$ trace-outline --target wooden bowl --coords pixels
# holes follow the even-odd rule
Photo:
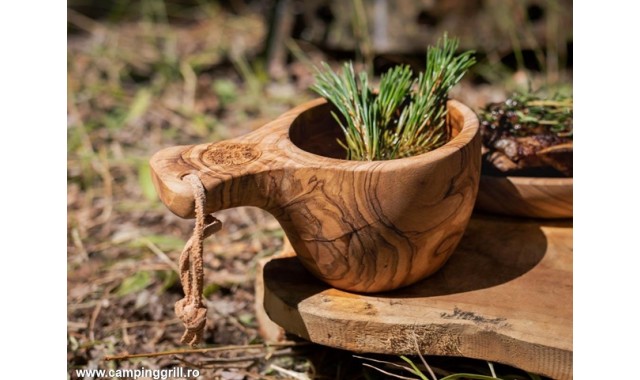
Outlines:
[[[539,218],[573,218],[573,178],[502,177],[482,175],[480,179],[480,187],[476,202],[476,208],[482,211],[506,215]]]
[[[454,100],[448,103],[448,118],[453,137],[447,144],[435,150],[418,156],[386,161],[353,161],[341,159],[344,155],[336,140],[343,134],[330,113],[330,106],[320,98],[299,106],[250,134],[234,139],[216,143],[167,148],[155,154],[151,160],[154,183],[161,199],[170,210],[181,217],[194,217],[194,202],[191,187],[180,179],[189,172],[197,174],[206,188],[206,213],[238,206],[256,206],[269,211],[279,221],[302,263],[312,274],[334,287],[354,292],[376,292],[394,289],[414,283],[435,272],[445,263],[461,239],[474,206],[480,174],[480,140],[478,118],[469,108]]]

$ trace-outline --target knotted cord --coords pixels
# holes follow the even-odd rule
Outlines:
[[[187,242],[180,256],[179,263],[180,278],[185,297],[174,304],[176,314],[185,326],[185,330],[180,343],[195,346],[201,342],[206,322],[207,309],[202,299],[203,287],[203,240],[221,229],[222,223],[211,215],[204,215],[204,207],[206,199],[204,186],[197,175],[189,174],[182,178],[191,185],[194,193],[196,222],[192,236]]]

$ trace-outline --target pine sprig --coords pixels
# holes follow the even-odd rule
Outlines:
[[[573,97],[557,93],[549,98],[535,92],[528,93],[515,93],[504,102],[488,104],[480,113],[483,127],[487,130],[499,130],[517,137],[539,135],[549,133],[553,134],[560,138],[573,138]]]
[[[367,75],[363,72],[356,75],[352,63],[345,63],[340,74],[335,73],[325,62],[316,74],[316,82],[311,88],[332,103],[343,117],[333,114],[345,134],[345,143],[340,142],[347,151],[347,159],[358,160],[386,160],[417,155],[439,147],[451,138],[446,123],[448,92],[475,62],[472,50],[456,55],[458,44],[457,39],[448,39],[446,35],[437,45],[428,49],[425,72],[419,74],[416,79],[408,66],[395,66],[381,76],[378,92],[370,89]]]

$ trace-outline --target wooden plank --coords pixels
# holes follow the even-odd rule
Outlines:
[[[571,218],[573,214],[573,178],[545,178],[523,177],[498,177],[482,175],[480,181],[479,190],[475,205],[476,209],[496,214],[537,218]]]
[[[412,286],[390,292],[364,295],[337,290],[317,280],[306,271],[295,257],[273,259],[263,267],[264,307],[270,318],[287,331],[316,343],[353,351],[392,354],[415,354],[418,350],[424,354],[470,357],[508,364],[535,373],[561,379],[572,378],[572,221],[553,222],[474,216],[459,246],[447,264],[436,274]]]

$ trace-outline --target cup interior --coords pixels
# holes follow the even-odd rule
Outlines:
[[[337,116],[338,114],[334,107],[327,103],[306,110],[298,115],[291,124],[289,131],[289,137],[292,143],[301,149],[307,152],[326,157],[338,159],[346,159],[346,154],[345,149],[337,142],[340,141],[344,142],[344,135],[339,125],[332,115],[332,110]]]
[[[346,152],[339,142],[345,143],[344,133],[333,115],[337,115],[342,120],[344,120],[335,107],[327,103],[326,103],[307,109],[298,115],[291,124],[289,131],[289,137],[292,143],[299,148],[307,152],[321,156],[337,159],[346,159]],[[451,139],[455,138],[462,129],[464,122],[464,116],[457,107],[453,107],[449,104],[447,119],[447,123],[451,129]]]

